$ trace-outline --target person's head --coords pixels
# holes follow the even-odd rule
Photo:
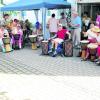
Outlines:
[[[63,19],[65,16],[64,12],[63,12],[60,14]]]
[[[4,14],[3,17],[4,19],[8,19],[9,18],[9,14]]]
[[[88,12],[84,12],[84,16],[88,17],[86,16],[88,16]]]
[[[52,15],[52,18],[56,17],[55,16],[54,12]]]
[[[25,23],[29,22],[28,18],[27,20],[26,18]]]
[[[78,13],[79,12],[75,11],[71,14],[73,14],[73,17],[77,17],[78,15]]]
[[[91,23],[90,25],[90,29],[94,28],[95,24],[94,26],[94,23]]]
[[[97,16],[100,15],[100,11],[98,11],[97,14]]]
[[[14,19],[14,22],[17,23],[19,21],[16,19]]]
[[[63,29],[63,27],[61,23],[60,25],[59,23],[58,28],[59,31]]]
[[[2,31],[5,29],[5,25],[1,25],[0,28]]]

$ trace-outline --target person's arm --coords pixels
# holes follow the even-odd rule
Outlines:
[[[50,18],[47,23],[48,27],[50,24]]]
[[[68,34],[68,39],[71,39],[71,33],[68,31],[66,31],[67,36]]]
[[[52,37],[51,38],[51,39],[55,39],[57,36],[57,34],[56,34]]]

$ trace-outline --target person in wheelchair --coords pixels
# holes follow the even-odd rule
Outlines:
[[[47,52],[50,53],[52,52],[54,57],[55,55],[56,57],[57,53],[58,49],[57,51],[59,44],[62,44],[64,42],[66,34],[68,36],[70,36],[70,34],[67,29],[63,29],[63,28],[62,24],[59,24],[58,27],[58,31],[55,35],[55,36],[50,39],[51,41],[51,47],[49,51]]]

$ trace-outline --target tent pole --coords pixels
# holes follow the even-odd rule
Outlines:
[[[42,22],[43,34],[43,38],[45,36],[46,32],[46,8],[44,6],[42,9]]]

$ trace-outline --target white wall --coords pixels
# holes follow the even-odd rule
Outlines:
[[[100,0],[80,0],[79,3],[100,3]]]
[[[9,4],[17,1],[19,0],[4,0],[4,4]]]

